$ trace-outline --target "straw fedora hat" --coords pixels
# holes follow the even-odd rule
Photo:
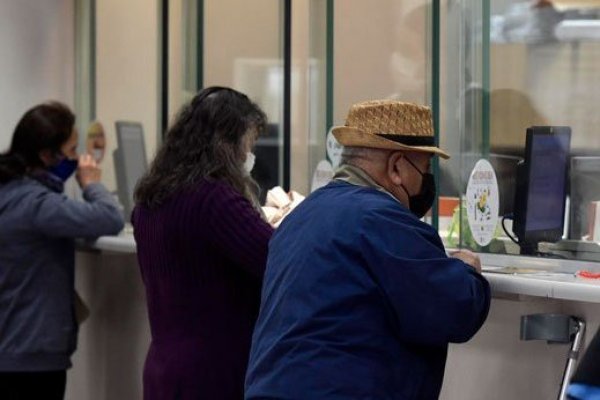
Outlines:
[[[431,111],[429,107],[392,100],[377,100],[358,103],[351,107],[344,126],[337,126],[332,129],[332,133],[341,145],[347,146],[423,152],[436,154],[446,159],[450,157],[446,152],[435,146]]]

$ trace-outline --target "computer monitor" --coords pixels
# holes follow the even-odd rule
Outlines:
[[[119,200],[124,207],[125,219],[129,221],[131,213],[135,205],[133,200],[135,187],[139,180],[147,170],[147,163],[143,130],[142,124],[135,122],[116,121],[116,132],[118,148],[113,153]]]
[[[518,239],[522,254],[535,254],[539,242],[557,242],[562,236],[563,232],[571,131],[570,127],[548,126],[535,126],[527,129],[526,136],[525,159],[518,167],[515,196],[513,230]]]
[[[588,210],[590,202],[595,201],[600,201],[600,156],[577,156],[571,158],[570,169],[570,199],[569,222],[569,238],[575,240],[581,240],[583,236],[588,233]]]
[[[281,146],[279,136],[279,125],[271,123],[267,127],[266,132],[258,137],[254,150],[256,157],[256,162],[252,172],[253,177],[260,187],[259,200],[263,205],[265,202],[267,191],[275,186],[280,185],[280,160]]]

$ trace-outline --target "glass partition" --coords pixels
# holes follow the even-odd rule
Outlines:
[[[311,177],[319,161],[327,159],[336,167],[337,159],[332,159],[329,151],[332,144],[327,139],[327,131],[332,126],[344,124],[347,112],[352,104],[363,101],[377,99],[394,99],[432,105],[431,73],[432,69],[431,46],[432,42],[431,27],[432,9],[430,1],[388,0],[373,0],[368,2],[360,0],[311,0],[310,5],[309,22],[310,26],[311,88],[309,122],[311,137],[311,150],[308,169]]]
[[[264,110],[269,120],[268,131],[258,139],[255,150],[256,160],[253,175],[261,187],[261,196],[263,200],[267,190],[274,186],[283,184],[283,151],[284,147],[283,122],[283,90],[284,86],[283,43],[283,2],[279,0],[256,0],[251,2],[243,0],[183,0],[179,11],[181,24],[172,26],[171,34],[183,36],[181,73],[169,84],[180,88],[178,96],[171,96],[179,106],[190,99],[200,88],[217,85],[231,87],[246,94]],[[171,106],[171,115],[175,112]]]
[[[343,124],[348,110],[353,103],[373,99],[394,99],[425,104],[430,103],[430,24],[431,10],[429,1],[405,1],[375,0],[367,2],[359,0],[336,0],[334,4],[334,74],[333,119],[334,125]]]
[[[312,178],[318,164],[326,158],[326,135],[331,123],[329,97],[333,80],[331,76],[332,58],[331,49],[333,6],[333,0],[311,0],[300,2],[292,2],[291,69],[291,133],[290,137],[291,157],[291,188],[303,194],[308,194],[313,187]]]
[[[487,1],[448,1],[445,22],[446,35],[443,84],[445,107],[443,123],[444,140],[454,159],[441,172],[441,195],[449,198],[446,224],[440,232],[448,245],[466,247],[485,252],[519,254],[519,245],[512,240],[512,217],[518,204],[514,203],[518,169],[517,164],[524,156],[527,128],[533,126],[569,126],[572,132],[565,204],[564,228],[561,240],[553,243],[540,243],[536,255],[600,261],[600,210],[596,211],[600,195],[600,135],[595,131],[600,122],[597,105],[600,100],[600,8],[599,1]],[[494,170],[498,186],[498,221],[489,243],[479,243],[471,229],[473,222],[469,223],[469,203],[467,184],[476,163],[481,158],[488,160]],[[502,229],[501,222],[504,217],[506,229]],[[529,204],[529,209],[543,204]]]
[[[291,154],[290,178],[291,188],[306,194],[310,193],[313,174],[319,162],[327,159],[326,144],[327,132],[332,125],[343,124],[349,107],[353,103],[370,99],[393,98],[431,105],[431,36],[430,32],[431,6],[429,1],[377,0],[366,2],[359,0],[310,0],[302,2],[289,2],[291,9],[291,99],[289,143]],[[171,2],[170,31],[170,116],[200,88],[212,85],[231,86],[248,94],[266,111],[271,123],[269,132],[259,140],[257,147],[257,162],[254,173],[264,192],[272,186],[283,183],[284,153],[283,113],[284,97],[284,15],[286,0],[264,0],[248,2],[243,0],[180,0]],[[174,45],[177,35],[184,38],[180,46]]]

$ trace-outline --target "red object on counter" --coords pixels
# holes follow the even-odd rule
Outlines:
[[[580,270],[579,272],[578,270],[576,274],[578,278],[579,277],[589,279],[600,279],[600,272],[595,272],[584,270]]]

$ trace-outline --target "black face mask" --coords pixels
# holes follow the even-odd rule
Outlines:
[[[410,195],[408,191],[404,185],[401,186],[409,197],[409,208],[413,214],[415,214],[419,219],[423,217],[432,206],[436,196],[436,192],[434,176],[430,172],[422,173],[409,158],[405,158],[419,173],[422,177],[422,182],[420,192],[415,195]]]

